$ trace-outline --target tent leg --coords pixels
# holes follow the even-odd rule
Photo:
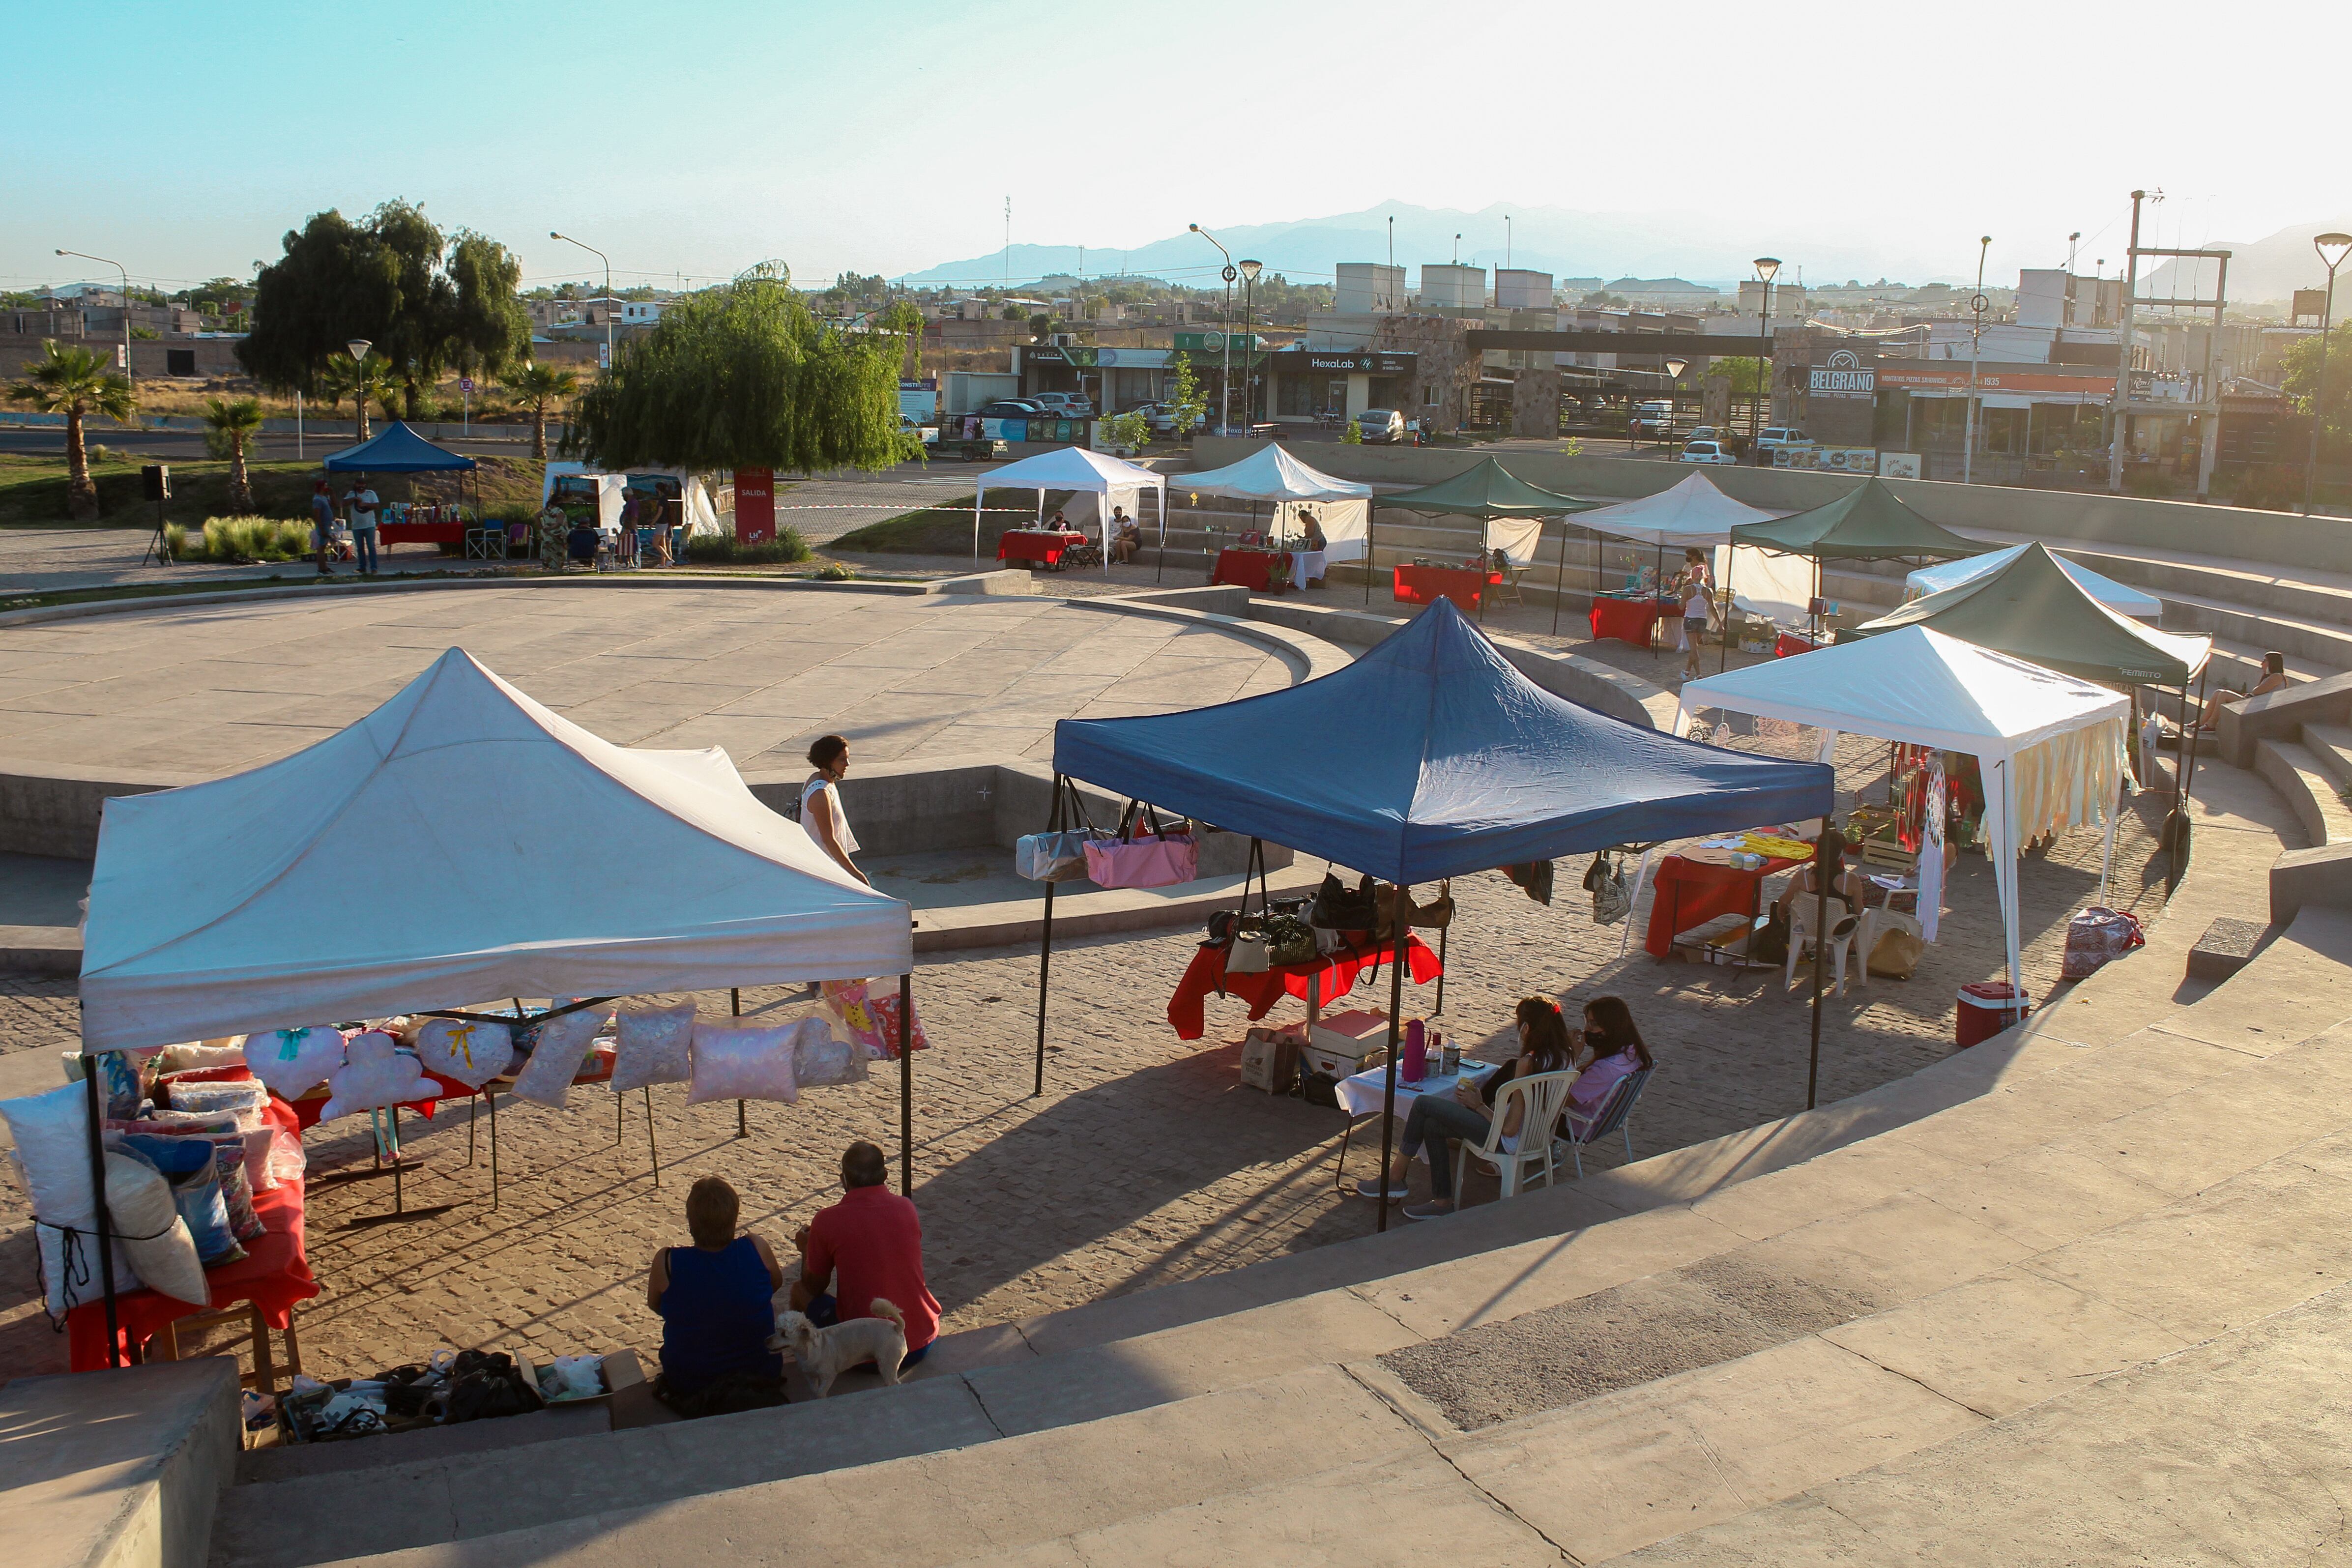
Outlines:
[[[1725,582],[1722,586],[1723,603],[1723,616],[1722,647],[1718,673],[1727,670],[1728,651],[1732,642],[1731,617],[1736,608],[1730,585],[1736,566],[1736,546],[1727,546],[1725,560]]]
[[[1568,542],[1567,526],[1563,519],[1558,547],[1559,552],[1556,577],[1554,614],[1552,618],[1551,636],[1558,637],[1561,605],[1564,599],[1564,585]]]
[[[1052,925],[1055,885],[1049,881],[1045,889],[1040,957],[1039,998],[1033,1092],[1033,1098],[1042,1096],[1045,1062]]]
[[[737,1102],[738,1119],[737,1139],[740,1140],[748,1137],[746,1102],[739,1098]],[[731,1016],[740,1018],[741,1012],[740,988],[730,988],[730,1003]]]
[[[911,974],[910,971],[901,975],[899,990],[899,1101],[901,1148],[901,1195],[910,1195],[912,1182],[911,1078],[913,1005],[911,993]]]
[[[643,1088],[643,1091],[647,1124],[649,1157],[651,1162],[654,1185],[658,1189],[660,1173],[653,1110],[650,1099],[650,1084]]]
[[[1444,1004],[1445,965],[1448,939],[1450,935],[1450,918],[1447,925],[1440,928],[1439,961],[1440,967],[1433,1009],[1433,1016],[1443,1016]],[[1448,897],[1450,890],[1450,882],[1441,884],[1440,898]]]
[[[1367,500],[1367,536],[1366,540],[1364,603],[1368,607],[1370,601],[1372,578],[1376,561],[1376,531],[1374,521],[1375,507],[1372,501]]]
[[[116,1285],[111,1258],[112,1226],[106,1195],[104,1152],[101,1128],[102,1113],[98,1079],[100,1053],[85,1053],[82,1063],[86,1088],[87,1126],[95,1224],[107,1338],[107,1365],[110,1369],[117,1365],[120,1343]]]
[[[1381,1163],[1381,1188],[1376,1229],[1384,1232],[1387,1227],[1390,1186],[1394,1135],[1394,1107],[1397,1079],[1402,972],[1405,966],[1409,932],[1392,919],[1391,992],[1388,1023],[1387,1060],[1385,1068]],[[1396,891],[1396,909],[1400,913],[1409,908],[1410,890],[1401,885]],[[1442,1148],[1432,1152],[1433,1170],[1436,1160],[1445,1157]]]
[[[1813,925],[1814,949],[1811,974],[1811,1041],[1809,1060],[1807,1110],[1816,1109],[1821,1032],[1823,962],[1830,933],[1826,922],[1827,876],[1822,847],[1832,830],[1825,813],[1813,862],[1814,879],[1816,883],[1816,910]]]
[[[498,1124],[495,1090],[485,1085],[485,1096],[488,1099],[490,1116],[490,1167],[493,1193],[493,1211],[497,1210],[499,1205],[499,1173]]]
[[[469,1097],[468,1127],[468,1155],[467,1163],[470,1168],[474,1164],[477,1154],[477,1123],[479,1107],[479,1095]]]
[[[394,1213],[395,1216],[404,1215],[404,1163],[398,1145],[398,1104],[396,1102],[384,1110],[390,1134],[387,1139],[395,1183],[395,1204]]]

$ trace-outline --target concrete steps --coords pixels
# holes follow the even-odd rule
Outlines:
[[[2343,792],[2346,786],[2326,760],[2301,742],[2264,739],[2255,744],[2255,768],[2294,808],[2315,846],[2352,841],[2352,806],[2347,804]]]

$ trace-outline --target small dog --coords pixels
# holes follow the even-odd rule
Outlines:
[[[790,1350],[818,1398],[828,1397],[832,1383],[844,1372],[872,1362],[886,1386],[900,1383],[900,1366],[908,1352],[903,1312],[885,1298],[875,1298],[870,1304],[875,1317],[845,1320],[830,1327],[817,1328],[802,1312],[787,1310],[779,1315],[780,1331],[766,1342],[770,1350]]]

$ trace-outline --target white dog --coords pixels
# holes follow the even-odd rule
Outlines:
[[[800,1311],[787,1310],[779,1315],[780,1331],[767,1342],[769,1350],[789,1349],[818,1397],[828,1397],[831,1385],[841,1373],[872,1361],[886,1385],[900,1383],[900,1367],[908,1351],[903,1313],[893,1303],[878,1296],[870,1302],[875,1317],[843,1320],[831,1327],[817,1328]]]

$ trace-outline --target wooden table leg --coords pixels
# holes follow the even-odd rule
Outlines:
[[[175,1361],[179,1359],[176,1321],[167,1321],[160,1327],[148,1342],[147,1352],[148,1359],[157,1361]]]
[[[254,1353],[254,1385],[258,1392],[267,1394],[275,1394],[275,1378],[272,1363],[268,1328],[257,1306],[250,1310],[251,1337]]]
[[[284,1332],[287,1365],[289,1379],[303,1373],[296,1320],[296,1309],[289,1307],[289,1321]]]

